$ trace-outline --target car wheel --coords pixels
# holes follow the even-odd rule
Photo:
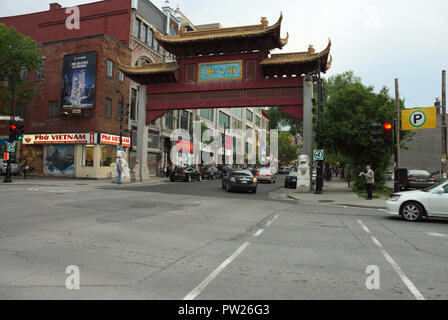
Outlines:
[[[171,177],[170,180],[172,182],[176,181],[175,180],[175,179]]]
[[[402,207],[400,211],[401,216],[407,221],[415,222],[421,220],[424,214],[424,210],[421,204],[420,204],[416,202],[406,202]]]
[[[253,194],[256,194],[257,193],[257,189],[255,187],[252,191]]]
[[[226,186],[226,190],[227,192],[231,192],[232,190],[232,188],[229,182]]]

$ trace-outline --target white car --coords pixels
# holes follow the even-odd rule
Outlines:
[[[395,193],[388,198],[386,202],[386,211],[392,215],[399,215],[408,221],[418,221],[425,217],[433,216],[448,217],[448,180],[445,181],[425,189],[419,190]]]

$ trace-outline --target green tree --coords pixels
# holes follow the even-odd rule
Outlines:
[[[298,150],[297,146],[293,144],[292,139],[290,132],[286,131],[281,131],[278,135],[278,150],[279,158],[282,164],[287,164],[291,161],[297,159],[298,154]]]
[[[6,114],[11,114],[10,110],[12,94],[12,85],[15,81],[15,98],[16,104],[32,101],[36,93],[36,88],[30,87],[30,81],[20,79],[20,71],[24,68],[28,71],[35,71],[41,66],[42,60],[42,55],[35,41],[29,37],[23,35],[13,27],[8,27],[0,22],[0,79],[3,80],[3,85],[0,86],[0,111]]]
[[[394,122],[395,100],[391,97],[387,88],[385,86],[376,94],[373,87],[363,85],[360,78],[354,76],[353,72],[347,72],[329,78],[324,84],[324,109],[322,117],[322,126],[321,137],[327,153],[341,156],[349,162],[356,173],[364,169],[365,165],[370,164],[376,173],[377,185],[384,185],[386,168],[391,164],[393,152],[393,146],[376,145],[372,143],[373,137],[372,124],[377,123]],[[357,176],[357,186],[361,187],[364,181],[362,177]],[[403,144],[409,134],[402,131]],[[401,108],[404,108],[404,101],[401,101]]]
[[[283,128],[287,128],[292,135],[294,136],[302,132],[303,124],[302,126],[302,121],[282,111],[275,107],[271,107],[267,112],[269,118],[268,129],[277,129],[281,130]]]

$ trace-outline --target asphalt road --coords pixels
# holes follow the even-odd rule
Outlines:
[[[221,179],[217,180],[207,180],[188,182],[174,182],[161,185],[154,185],[124,186],[120,187],[116,186],[110,188],[121,190],[147,192],[157,192],[166,194],[199,196],[204,197],[228,198],[232,199],[253,200],[275,200],[275,193],[284,187],[284,175],[278,175],[278,179],[276,183],[267,183],[265,182],[257,184],[257,193],[253,194],[245,191],[239,192],[228,192],[222,188],[222,183]]]
[[[219,182],[168,183],[136,189],[132,187],[104,189],[83,185],[19,187],[12,185],[0,185],[0,299],[266,299],[448,299],[448,222],[444,220],[410,223],[389,217],[382,210],[345,208],[328,205],[312,205],[269,198],[281,185],[262,185],[258,194],[227,193],[219,188]],[[73,265],[80,269],[80,290],[68,290],[66,268]],[[379,289],[367,289],[368,270],[379,272]]]

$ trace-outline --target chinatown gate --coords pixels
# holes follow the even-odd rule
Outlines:
[[[289,35],[282,39],[280,33],[283,15],[271,27],[265,17],[261,19],[261,24],[256,25],[187,32],[182,26],[177,36],[165,36],[153,29],[154,37],[164,49],[175,57],[176,62],[152,64],[144,63],[139,66],[126,66],[119,64],[120,69],[131,79],[140,84],[139,103],[139,130],[154,120],[166,114],[169,110],[182,109],[249,107],[276,107],[284,112],[304,121],[304,151],[312,160],[312,83],[321,72],[325,73],[330,68],[332,59],[330,55],[331,40],[323,51],[316,52],[311,44],[307,51],[291,53],[269,54],[272,49],[281,49],[287,44]],[[144,144],[138,141],[137,149]],[[146,163],[145,159],[139,159],[140,163]],[[147,105],[142,109],[140,102]],[[141,177],[145,174],[140,169]]]

